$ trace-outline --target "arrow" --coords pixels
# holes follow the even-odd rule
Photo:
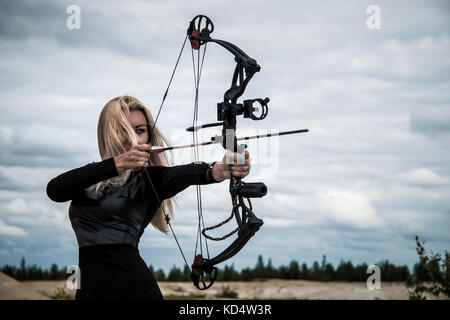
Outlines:
[[[200,146],[204,146],[208,145],[221,143],[221,136],[216,136],[211,138],[212,141],[195,144],[191,144],[176,146],[167,147],[157,146],[152,146],[150,153],[158,154],[166,151],[178,149],[189,148]],[[237,141],[248,140],[263,138],[279,136],[300,133],[304,133],[309,132],[309,129],[300,129],[298,130],[286,131],[282,132],[274,133],[259,135],[249,136],[237,138]]]

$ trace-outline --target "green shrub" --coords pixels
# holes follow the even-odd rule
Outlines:
[[[230,289],[231,288],[227,286],[223,286],[225,287],[222,287],[220,292],[215,296],[218,298],[228,298],[237,299],[238,297],[238,293]]]
[[[435,254],[431,251],[431,256],[428,256],[424,247],[423,246],[424,242],[419,240],[418,236],[415,237],[417,246],[416,250],[419,256],[419,263],[415,265],[414,271],[415,277],[410,286],[415,286],[413,291],[408,291],[410,300],[426,300],[425,292],[427,292],[437,296],[442,293],[448,297],[450,297],[450,255],[446,250],[444,260],[439,253]]]

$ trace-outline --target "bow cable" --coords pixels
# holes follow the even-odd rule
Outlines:
[[[159,117],[161,111],[168,93],[169,89],[171,84],[178,65],[187,40],[188,39],[188,35],[186,35],[186,36],[179,54],[177,60],[170,78],[169,82],[162,99],[158,112],[153,125],[150,131],[150,134],[154,133],[153,132]]]
[[[166,212],[159,197],[152,181],[146,169],[144,167],[143,171],[144,170],[152,188],[159,205],[162,210],[165,217],[165,220],[168,225],[175,240],[182,256],[186,267],[190,271],[189,265],[187,262],[186,258],[173,229],[170,222],[170,216]],[[175,73],[177,68],[188,37],[188,34],[186,36],[179,54],[175,65],[161,103],[156,117],[152,127],[149,133],[149,137],[151,137],[156,126],[158,119],[166,98]]]
[[[194,49],[191,45],[192,61],[194,78],[195,92],[195,97],[193,117],[193,127],[197,126],[198,122],[199,98],[199,88],[200,80],[204,62],[207,45],[208,44],[204,44],[203,49],[203,55],[200,50],[195,50],[197,53],[197,67],[195,63],[195,59]],[[200,247],[200,253],[203,258],[203,244],[201,235],[201,231],[204,227],[204,221],[202,207],[202,200],[201,187],[198,182],[196,185],[197,202],[198,214],[198,226],[194,256],[198,255],[197,254],[197,248]],[[199,152],[199,148],[194,146],[198,144],[198,131],[193,131],[192,140],[193,138],[194,152],[194,162],[200,162]],[[207,254],[208,260],[210,258],[208,244],[205,238],[205,246]],[[196,175],[197,182],[199,181],[198,174]],[[201,56],[201,63],[200,60],[200,55]]]

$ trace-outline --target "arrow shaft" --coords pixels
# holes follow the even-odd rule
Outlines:
[[[213,140],[213,141],[199,143],[197,144],[190,144],[177,146],[165,147],[153,146],[151,150],[150,151],[151,153],[155,153],[157,154],[166,151],[178,149],[189,148],[214,144],[220,143],[221,142],[217,140]],[[279,136],[300,133],[305,133],[310,131],[307,129],[300,129],[298,130],[286,131],[282,132],[274,133],[259,135],[249,136],[237,138],[237,141],[248,140],[263,138]]]
[[[262,138],[278,136],[293,134],[300,133],[305,133],[309,131],[308,129],[301,129],[297,130],[287,131],[282,132],[266,134],[262,135],[249,136],[245,137],[237,138],[238,141],[245,140],[257,139]]]
[[[176,146],[167,147],[153,146],[152,145],[152,150],[151,148],[150,153],[155,153],[157,154],[166,151],[178,149],[190,148],[198,146],[204,146],[219,143],[215,141],[211,141],[209,142],[204,142],[197,144],[192,144]]]

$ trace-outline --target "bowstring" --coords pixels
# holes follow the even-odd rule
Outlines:
[[[193,124],[196,124],[198,120],[198,103],[199,83],[203,67],[206,49],[206,45],[205,43],[201,63],[200,62],[200,49],[197,55],[197,71],[195,66],[193,49],[191,47],[194,72],[195,93],[194,114]],[[190,269],[183,251],[170,222],[170,217],[166,212],[158,195],[155,187],[146,169],[144,170],[152,188],[156,198],[165,217],[165,220],[169,227],[174,238],[188,270]],[[178,56],[167,87],[164,94],[156,117],[150,132],[150,136],[152,135],[155,128],[166,99],[183,51],[188,38],[188,34],[184,40],[182,47]],[[201,234],[202,226],[205,228],[202,210],[202,206],[201,189],[198,183],[197,186],[197,196],[198,218],[198,229],[195,250],[195,254],[197,251],[198,243],[200,239],[200,252],[203,254]],[[196,163],[199,159],[199,147],[194,148],[194,160]],[[194,141],[198,142],[198,133],[194,130],[193,139]],[[205,246],[208,258],[209,258],[209,250],[206,238],[205,239]]]
[[[167,87],[164,94],[156,117],[153,125],[150,131],[150,134],[154,133],[153,132],[161,112],[163,106],[168,94],[169,89],[171,85],[173,79],[183,51],[187,40],[188,39],[188,35],[186,35],[181,49],[179,54],[175,65],[173,70]]]
[[[182,256],[186,267],[189,271],[190,268],[187,262],[186,258],[177,238],[170,222],[170,216],[166,212],[158,195],[155,187],[148,173],[146,167],[142,170],[144,170],[152,188],[156,198],[163,213],[165,217],[165,220],[168,225],[175,240]],[[168,85],[166,89],[161,103],[156,117],[152,127],[149,133],[150,138],[151,137],[155,128],[165,101],[175,73],[177,68],[188,37],[188,35],[186,35],[181,49],[179,54],[174,68],[171,75]]]
[[[197,60],[197,66],[195,63],[195,57],[194,50],[195,49],[191,48],[194,79],[195,93],[194,111],[193,122],[193,127],[196,127],[198,122],[199,96],[199,85],[204,62],[207,44],[206,42],[204,45],[203,55],[199,49],[196,56]],[[201,230],[205,228],[202,206],[202,198],[201,187],[198,182],[196,186],[197,201],[198,215],[198,227],[195,248],[195,256],[197,253],[197,249],[200,248],[200,253],[203,257],[203,247],[202,234]],[[198,162],[200,158],[199,155],[199,147],[194,147],[194,161]],[[193,144],[198,144],[198,130],[193,130]],[[205,247],[207,254],[208,260],[210,257],[209,250],[207,240],[205,237]],[[201,63],[200,62],[200,56],[202,56]],[[198,174],[197,177],[197,181],[198,181]]]

